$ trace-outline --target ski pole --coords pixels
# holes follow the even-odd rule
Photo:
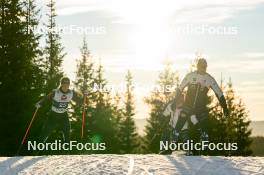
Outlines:
[[[85,113],[85,107],[86,99],[86,95],[84,96],[83,105],[82,118],[82,125],[81,134],[81,138],[83,138],[84,132],[84,127]]]
[[[36,109],[30,122],[30,124],[29,124],[25,134],[21,143],[21,145],[23,145],[26,138],[30,129],[34,119],[36,115],[39,108],[36,108]]]

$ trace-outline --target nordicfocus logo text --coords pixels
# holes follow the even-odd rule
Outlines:
[[[194,143],[194,141],[192,140],[188,140],[187,142],[183,143],[177,143],[165,141],[160,141],[160,150],[174,150],[172,151],[178,150],[182,150],[186,151],[191,150],[203,151],[208,149],[211,150],[216,150],[223,151],[221,150],[231,151],[238,150],[238,148],[237,143],[211,143],[208,141],[203,141],[199,143]]]
[[[85,150],[89,150],[96,151],[106,150],[106,144],[104,143],[82,143],[75,141],[71,141],[68,143],[61,142],[61,140],[55,140],[55,142],[49,143],[38,143],[35,141],[28,141],[27,144],[27,149],[30,150],[34,150],[32,151],[38,150],[42,151],[43,150],[54,150],[52,151],[63,150],[67,151],[76,150],[80,150],[78,151]]]

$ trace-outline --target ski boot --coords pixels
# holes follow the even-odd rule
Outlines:
[[[172,139],[171,137],[172,142],[177,143],[175,142],[179,142],[179,133],[175,130],[177,129],[173,129],[172,132]]]

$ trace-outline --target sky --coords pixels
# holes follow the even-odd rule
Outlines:
[[[78,0],[56,0],[57,15],[57,25],[66,29],[61,34],[61,41],[67,53],[63,63],[64,72],[73,79],[76,68],[76,61],[80,56],[80,49],[84,35],[94,62],[101,62],[104,67],[106,79],[110,85],[116,85],[124,83],[126,73],[128,69],[132,72],[135,84],[146,87],[154,85],[165,62],[170,62],[173,68],[178,71],[181,78],[189,71],[190,64],[198,54],[206,58],[208,62],[208,72],[219,82],[222,76],[225,82],[228,82],[230,76],[237,96],[241,97],[250,113],[250,120],[264,120],[263,112],[264,100],[264,32],[264,0],[224,0],[220,1],[210,0],[187,0],[183,1],[173,0]],[[148,107],[142,100],[150,93],[146,89],[140,89],[135,92],[136,110],[136,118],[148,118]],[[45,22],[46,4],[48,0],[38,0],[38,5],[41,9],[41,23]]]

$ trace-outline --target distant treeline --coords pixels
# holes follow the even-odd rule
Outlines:
[[[263,150],[264,146],[264,137],[260,136],[255,136],[257,137],[252,137],[252,141],[253,140],[251,145],[250,148],[252,149],[253,153],[252,155],[255,156],[264,156],[264,148]]]

